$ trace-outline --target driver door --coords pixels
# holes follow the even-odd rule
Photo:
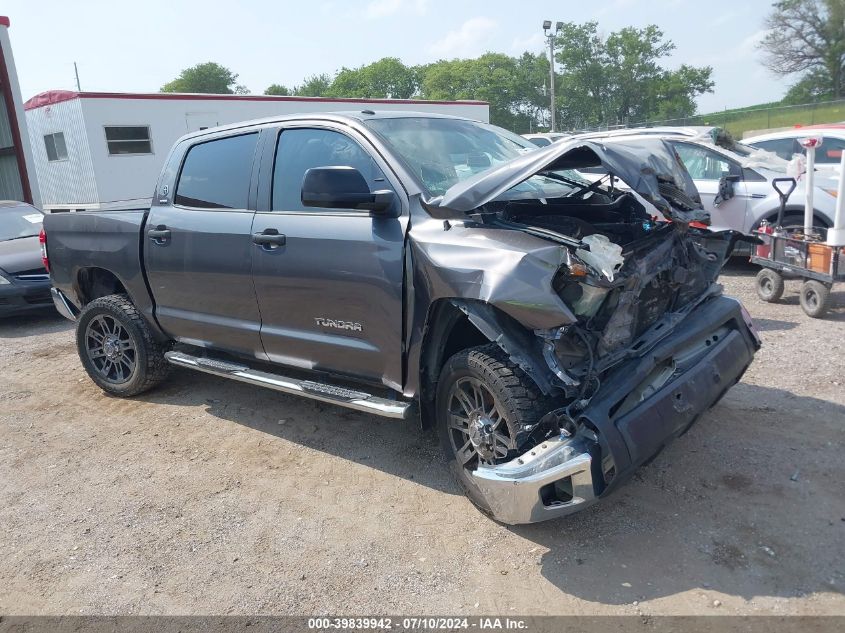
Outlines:
[[[692,178],[700,195],[704,209],[711,215],[711,230],[716,231],[729,229],[743,232],[749,197],[746,184],[743,179],[743,171],[740,165],[721,154],[703,146],[684,142],[672,142],[674,147]],[[733,177],[733,196],[716,204],[716,200],[720,187],[720,180],[727,176]]]
[[[271,362],[354,377],[402,390],[402,362],[404,271],[404,241],[409,219],[401,196],[395,196],[396,213],[385,215],[362,210],[317,208],[305,206],[300,198],[304,174],[310,168],[333,166],[354,166],[368,182],[372,191],[390,189],[399,194],[401,185],[388,176],[389,169],[368,150],[366,140],[345,129],[334,129],[326,123],[266,130],[259,186],[259,207],[253,222],[252,234],[275,235],[278,244],[252,246],[252,276],[261,316],[261,341]]]

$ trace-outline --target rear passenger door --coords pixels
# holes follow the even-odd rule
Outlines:
[[[252,233],[284,236],[281,243],[252,246],[253,277],[262,318],[261,339],[270,360],[293,366],[355,376],[401,390],[402,374],[404,243],[407,221],[406,196],[396,195],[394,217],[374,215],[367,211],[305,207],[300,199],[304,173],[312,167],[352,166],[361,172],[373,191],[391,189],[399,195],[401,186],[364,137],[344,127],[322,123],[267,131],[262,159],[258,206]]]
[[[259,332],[260,318],[251,275],[252,238],[251,233],[255,195],[252,176],[259,136],[258,131],[226,136],[217,135],[192,145],[183,157],[176,151],[159,184],[146,225],[143,245],[147,275],[154,300],[156,317],[162,328],[176,340],[200,346],[217,348],[264,358]]]

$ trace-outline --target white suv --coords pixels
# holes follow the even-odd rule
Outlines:
[[[838,175],[840,170],[840,164],[842,153],[845,148],[845,125],[832,124],[824,126],[809,126],[797,128],[762,135],[758,135],[742,140],[744,144],[775,153],[782,158],[789,160],[795,154],[804,154],[804,148],[800,146],[798,140],[805,137],[816,136],[822,137],[822,146],[816,151],[815,164],[818,171]]]
[[[707,135],[693,137],[681,134],[655,134],[672,145],[692,177],[700,194],[704,208],[711,215],[711,227],[714,231],[730,229],[749,234],[757,228],[764,219],[771,222],[776,219],[780,205],[779,197],[772,186],[772,179],[785,177],[787,161],[769,152],[759,150],[740,143],[732,142],[729,149],[707,141]],[[814,224],[823,230],[833,225],[838,181],[829,174],[816,173],[814,197],[815,217]],[[785,227],[803,227],[804,184],[801,180],[787,203],[783,223]],[[596,142],[606,140],[623,141],[627,138],[641,138],[643,134],[634,131],[626,137],[618,132],[608,136],[602,134],[582,135],[578,137]],[[723,180],[732,183],[733,196],[716,203],[720,189],[725,187]]]

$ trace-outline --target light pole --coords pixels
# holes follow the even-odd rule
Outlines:
[[[554,132],[556,127],[555,98],[555,82],[554,59],[554,42],[555,36],[563,26],[562,22],[556,22],[554,34],[551,30],[552,24],[550,20],[544,20],[543,25],[544,33],[548,40],[549,44],[550,66],[550,111],[551,115],[550,132]]]

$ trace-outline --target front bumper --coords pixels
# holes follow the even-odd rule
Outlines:
[[[473,474],[473,479],[487,502],[494,517],[501,522],[509,524],[533,523],[570,514],[585,508],[598,500],[591,473],[592,458],[587,445],[581,440],[562,436],[547,441],[516,459],[493,467],[480,467]],[[567,501],[544,502],[543,489],[554,486],[558,481],[571,485],[572,497]]]
[[[579,418],[581,425],[597,430],[601,444],[579,437],[561,437],[550,440],[509,462],[495,466],[477,468],[472,478],[497,520],[510,524],[530,523],[572,514],[592,504],[627,480],[634,471],[691,426],[701,414],[718,402],[727,390],[739,380],[750,363],[759,344],[748,324],[740,302],[726,297],[720,297],[703,305],[676,327],[672,335],[647,354],[617,367]],[[689,348],[690,342],[717,331],[721,333],[719,340],[707,342],[707,350],[691,365],[633,408],[619,407],[629,395],[639,388],[655,369]],[[606,485],[602,462],[608,456],[613,463],[614,475]]]
[[[52,303],[50,292],[51,285],[49,281],[23,282],[13,280],[8,284],[0,285],[0,317],[10,316],[44,309],[50,307]]]

